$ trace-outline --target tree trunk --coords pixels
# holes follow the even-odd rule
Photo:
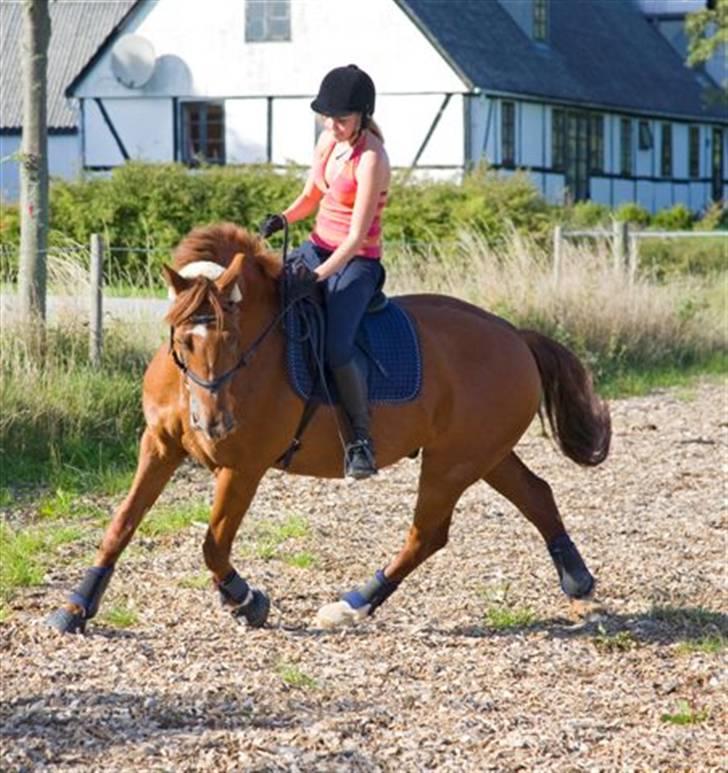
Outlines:
[[[47,145],[47,54],[51,30],[48,0],[23,0],[22,72],[23,76],[23,118],[20,172],[20,196],[21,230],[19,276],[19,297],[21,313],[25,322],[33,327],[44,324],[46,309],[46,260],[48,217],[48,168]]]

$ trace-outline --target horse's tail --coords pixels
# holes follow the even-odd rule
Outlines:
[[[594,466],[604,461],[608,455],[611,437],[611,421],[608,405],[598,397],[593,386],[591,375],[576,355],[567,348],[548,337],[532,330],[520,330],[520,334],[529,347],[536,361],[543,387],[543,404],[549,423],[561,449],[566,456],[581,465]]]

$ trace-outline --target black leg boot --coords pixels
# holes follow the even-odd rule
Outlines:
[[[360,479],[369,477],[377,473],[373,448],[369,432],[368,392],[366,378],[353,359],[345,365],[332,370],[342,406],[350,421],[354,438],[346,447],[345,476]]]

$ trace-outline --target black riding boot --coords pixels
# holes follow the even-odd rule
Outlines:
[[[369,477],[377,473],[373,448],[369,432],[368,393],[366,379],[354,360],[344,365],[332,370],[341,403],[350,422],[354,438],[346,447],[345,476],[360,479]]]

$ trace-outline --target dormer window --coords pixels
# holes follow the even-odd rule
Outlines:
[[[544,42],[547,40],[548,28],[548,0],[533,0],[533,37],[535,41]]]
[[[246,0],[245,7],[245,42],[291,41],[290,7],[290,0]]]

